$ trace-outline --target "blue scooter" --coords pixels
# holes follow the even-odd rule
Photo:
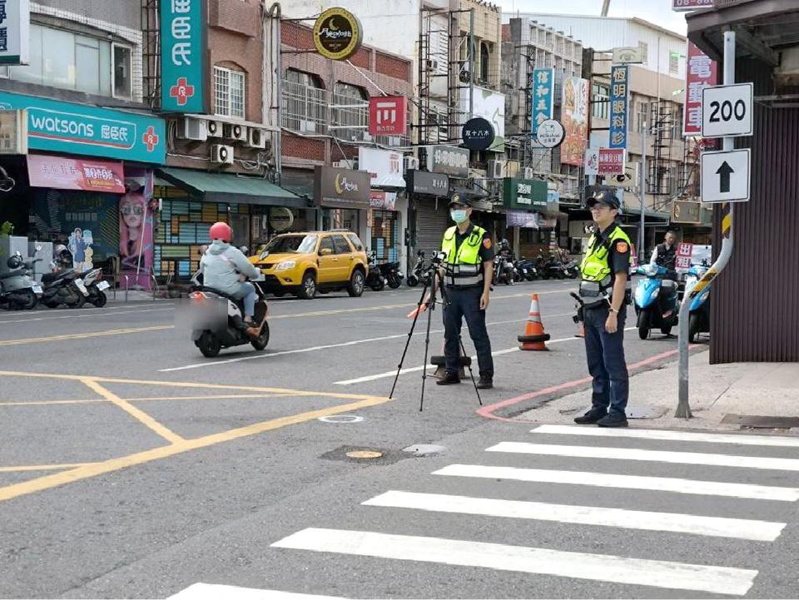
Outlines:
[[[690,308],[689,327],[689,343],[694,343],[696,338],[699,333],[709,333],[710,329],[710,304],[709,300],[710,286],[707,286],[704,290],[691,300]],[[685,287],[684,298],[687,298],[693,288],[708,269],[706,265],[694,265],[687,272],[685,278]]]
[[[645,265],[637,269],[638,274],[645,275],[645,279],[639,280],[634,295],[634,300],[639,338],[643,340],[648,339],[651,328],[659,328],[664,335],[669,335],[678,320],[678,286],[676,281],[671,278],[676,277],[676,273],[658,265]]]

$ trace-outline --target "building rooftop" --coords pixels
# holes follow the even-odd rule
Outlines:
[[[533,18],[541,24],[547,25],[544,20],[548,17],[554,17],[568,19],[588,19],[620,21],[628,21],[659,32],[664,33],[674,38],[682,41],[686,41],[687,37],[681,34],[640,18],[638,17],[605,17],[597,15],[564,14],[560,13],[540,13],[516,11],[512,13],[507,12],[503,13],[503,20],[506,18]]]

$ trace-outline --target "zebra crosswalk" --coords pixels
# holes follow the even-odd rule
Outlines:
[[[440,465],[421,481],[396,479],[391,488],[361,502],[356,528],[306,527],[270,544],[277,552],[292,553],[294,561],[309,556],[359,557],[448,568],[483,569],[502,574],[551,576],[566,582],[590,581],[633,587],[633,595],[649,588],[655,596],[660,590],[742,596],[751,591],[760,571],[749,558],[781,537],[799,498],[799,488],[772,483],[796,482],[799,460],[771,454],[799,449],[799,437],[652,430],[607,430],[574,426],[540,425],[526,434],[530,439],[497,441],[472,461]],[[461,533],[487,530],[511,522],[520,539],[537,540],[532,528],[538,523],[566,527],[556,545],[502,543]],[[267,598],[313,598],[284,592],[226,586],[224,597],[248,600]],[[729,556],[715,556],[720,564],[709,564],[703,547],[715,538],[753,547]],[[657,536],[676,536],[686,548],[673,560],[664,558]],[[185,600],[213,597],[212,587],[197,583],[174,597]],[[436,515],[421,535],[405,527],[408,515]],[[619,507],[604,495],[620,490],[635,495],[634,508]],[[625,532],[646,532],[648,537],[640,544],[621,544]],[[600,539],[602,552],[588,551],[584,539]],[[458,519],[477,519],[483,526],[460,529]],[[646,474],[617,472],[632,463]],[[534,597],[537,578],[520,595]],[[468,493],[451,493],[461,482]],[[602,538],[602,531],[613,530],[620,534]],[[729,564],[735,559],[748,564]],[[427,596],[410,592],[404,596]],[[675,468],[682,476],[672,476]]]

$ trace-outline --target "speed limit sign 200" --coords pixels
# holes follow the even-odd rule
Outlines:
[[[702,137],[711,138],[730,136],[751,136],[753,132],[753,118],[752,114],[753,94],[753,83],[704,87],[702,97]]]

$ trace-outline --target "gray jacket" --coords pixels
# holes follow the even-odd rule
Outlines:
[[[245,256],[239,249],[219,240],[214,240],[202,258],[200,264],[200,269],[203,275],[203,285],[220,291],[227,294],[235,294],[240,288],[239,273],[253,279],[260,276],[260,272]]]

